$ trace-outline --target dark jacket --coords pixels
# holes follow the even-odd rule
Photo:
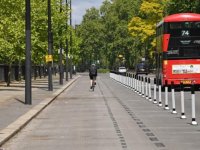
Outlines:
[[[97,76],[97,67],[93,65],[89,68],[89,75],[92,76]]]

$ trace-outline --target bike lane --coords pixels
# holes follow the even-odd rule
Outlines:
[[[4,146],[5,150],[13,149],[11,150],[19,149],[21,150],[26,149],[33,150],[31,149],[43,150],[47,149],[72,150],[113,150],[155,150],[160,148],[153,143],[140,127],[143,125],[134,120],[134,114],[121,103],[121,99],[111,92],[110,88],[114,89],[122,87],[115,83],[105,75],[100,75],[97,79],[97,84],[94,92],[90,90],[89,86],[88,77],[84,76],[80,77],[77,81],[66,90],[34,119],[17,135]],[[124,87],[120,93],[129,93]],[[110,87],[108,89],[108,83]]]

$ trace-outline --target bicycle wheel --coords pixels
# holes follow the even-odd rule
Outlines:
[[[95,84],[94,80],[93,79],[92,85],[92,89],[94,92]]]

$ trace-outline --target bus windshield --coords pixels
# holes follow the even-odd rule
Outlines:
[[[167,54],[167,58],[170,59],[185,59],[196,58],[200,58],[200,22],[169,22],[171,23],[166,23],[165,28],[165,30],[166,34],[170,34],[170,36]]]
[[[196,36],[200,35],[200,22],[174,22],[170,23],[166,23],[165,28],[165,30],[166,34],[170,34],[173,37],[183,37],[192,36]]]

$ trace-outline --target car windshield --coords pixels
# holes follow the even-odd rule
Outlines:
[[[144,63],[140,63],[140,65],[139,63],[137,67],[140,68],[144,68],[145,66],[145,64]]]

